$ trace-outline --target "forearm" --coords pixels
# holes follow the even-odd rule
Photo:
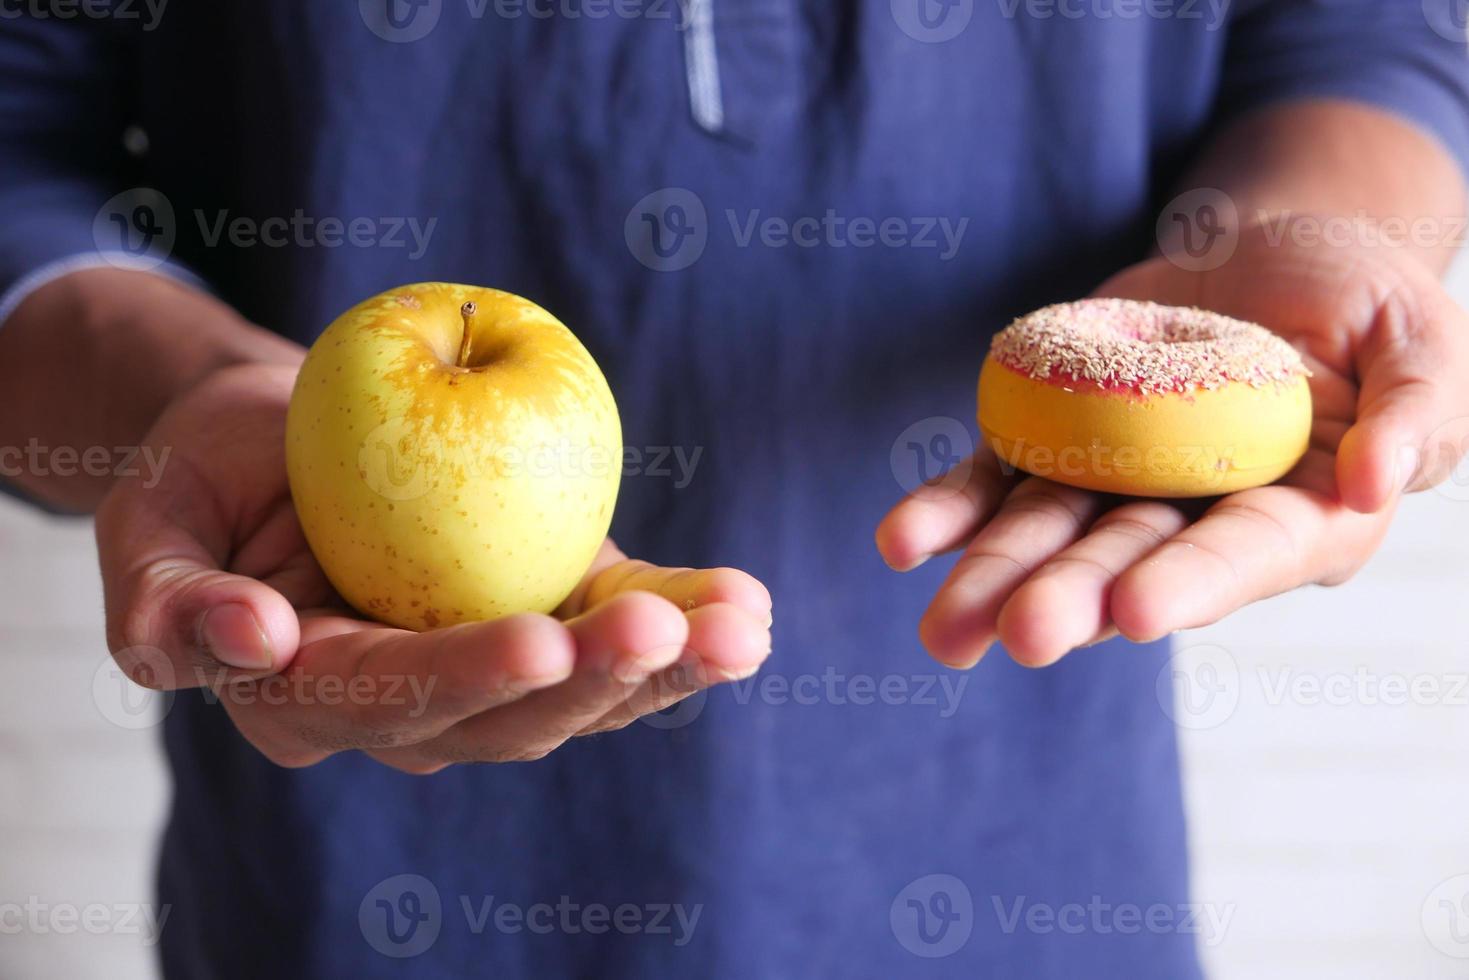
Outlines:
[[[244,320],[220,302],[193,289],[152,274],[111,269],[93,269],[70,274],[35,291],[0,327],[0,478],[39,499],[64,510],[91,511],[163,408],[175,397],[218,368],[244,362],[299,362],[301,349]]]
[[[1439,142],[1418,127],[1382,110],[1349,101],[1314,100],[1284,103],[1254,112],[1230,124],[1211,142],[1180,184],[1180,189],[1215,188],[1230,196],[1243,227],[1264,223],[1290,234],[1310,234],[1329,244],[1346,234],[1356,246],[1378,244],[1416,257],[1438,273],[1447,266],[1464,237],[1465,183],[1456,162]],[[1336,219],[1331,229],[1321,228],[1320,219]],[[1182,235],[1183,224],[1173,224],[1173,233]],[[1159,242],[1166,252],[1177,242]]]

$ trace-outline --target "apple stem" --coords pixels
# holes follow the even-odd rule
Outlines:
[[[473,321],[477,308],[473,301],[467,301],[461,307],[460,312],[463,319],[463,331],[456,363],[459,368],[469,368],[468,362],[472,343],[472,329]]]

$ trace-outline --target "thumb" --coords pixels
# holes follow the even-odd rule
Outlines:
[[[179,460],[174,471],[152,489],[133,479],[116,485],[97,511],[96,532],[104,590],[108,645],[119,666],[135,682],[158,690],[203,686],[241,670],[255,677],[282,669],[291,661],[299,643],[299,620],[287,598],[262,582],[221,570],[232,547],[229,523],[211,489]]]
[[[1444,432],[1462,437],[1469,418],[1469,400],[1462,380],[1469,375],[1469,317],[1434,280],[1412,289],[1395,290],[1382,300],[1356,357],[1360,386],[1356,421],[1343,437],[1337,456],[1337,476],[1344,504],[1364,514],[1382,509],[1401,492],[1428,488],[1446,477],[1463,455],[1463,438],[1457,438],[1453,451],[1443,451]]]

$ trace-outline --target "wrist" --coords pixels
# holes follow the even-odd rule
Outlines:
[[[58,328],[58,316],[71,316],[82,341],[97,351],[111,351],[113,364],[120,358],[128,368],[145,355],[171,383],[162,393],[170,401],[204,376],[229,365],[258,362],[299,364],[305,349],[250,322],[228,305],[200,289],[174,279],[152,273],[112,268],[95,268],[70,274],[40,288],[33,298],[39,302],[35,317]],[[16,310],[16,317],[25,315],[30,298]],[[140,373],[131,370],[112,374],[120,379]]]
[[[110,450],[136,445],[168,404],[209,376],[234,364],[271,363],[294,368],[304,354],[301,348],[254,325],[212,296],[170,279],[149,273],[111,268],[91,268],[66,275],[43,285],[23,300],[0,330],[0,447],[29,447],[32,460],[39,444],[70,456],[98,446]],[[65,472],[63,467],[32,465],[6,471],[3,477],[33,495],[64,509],[90,510],[111,485],[112,474]]]
[[[1211,224],[1235,221],[1242,234],[1264,225],[1288,244],[1304,247],[1346,247],[1402,254],[1440,274],[1458,249],[1466,206],[1464,180],[1455,161],[1436,139],[1394,114],[1367,105],[1337,100],[1305,100],[1266,107],[1225,126],[1181,183],[1183,212],[1168,216],[1165,238],[1179,238],[1188,224],[1202,216],[1187,213],[1199,204],[1212,207]],[[1158,243],[1165,253],[1178,243],[1164,239]]]

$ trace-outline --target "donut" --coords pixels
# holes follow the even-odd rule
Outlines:
[[[1045,307],[1020,318],[995,335],[978,383],[978,420],[983,435],[1006,470],[1015,469],[1085,489],[1125,495],[1177,498],[1211,496],[1267,484],[1287,473],[1303,455],[1309,442],[1312,414],[1307,367],[1291,345],[1262,326],[1200,309],[1118,299],[1090,299]]]

